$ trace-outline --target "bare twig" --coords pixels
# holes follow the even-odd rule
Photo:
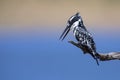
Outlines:
[[[99,57],[98,55],[99,60],[103,61],[114,60],[120,60],[120,52],[111,52],[109,53],[105,53],[103,54],[99,53]]]
[[[109,53],[98,53],[98,55],[94,55],[101,61],[105,61],[112,60],[120,60],[120,52],[111,52]],[[72,41],[67,41],[70,43],[79,48],[83,50],[81,46],[79,44]],[[84,52],[86,52],[85,49]]]

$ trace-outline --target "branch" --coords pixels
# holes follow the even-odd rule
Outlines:
[[[109,52],[111,53],[107,53],[101,54],[99,53],[97,57],[100,58],[98,59],[102,61],[115,60],[120,60],[120,52]]]
[[[105,54],[101,53],[103,54],[99,53],[97,54],[99,55],[95,55],[100,61],[104,61],[115,60],[120,60],[120,52],[112,52],[108,53],[103,53]],[[81,46],[79,44],[72,41],[67,41],[70,43],[79,48],[83,50]],[[85,52],[87,51],[82,51]]]

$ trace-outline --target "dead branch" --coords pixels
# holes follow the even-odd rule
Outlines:
[[[94,55],[101,61],[105,61],[114,60],[120,60],[120,52],[111,52],[109,53],[98,53],[98,55]],[[72,41],[68,41],[68,42],[81,49],[82,48],[79,44]],[[85,52],[85,51],[84,50],[84,52]]]

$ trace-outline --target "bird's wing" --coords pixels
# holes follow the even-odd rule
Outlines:
[[[97,58],[95,55],[98,54],[96,52],[96,48],[95,43],[92,36],[88,31],[84,29],[79,27],[77,31],[76,29],[76,33],[75,36],[78,41],[78,43],[81,47],[82,51],[85,53],[89,53],[96,61],[99,66],[99,64]]]
[[[79,27],[76,33],[76,36],[75,36],[78,41],[83,45],[90,47],[94,50],[96,51],[96,48],[95,43],[91,34],[86,30],[80,27]]]
[[[117,59],[120,60],[120,52],[109,52],[111,53],[106,53],[102,54],[104,53],[99,53],[97,57],[102,61],[115,60]]]

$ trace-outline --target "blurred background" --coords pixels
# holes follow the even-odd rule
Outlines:
[[[120,23],[120,0],[0,0],[0,80],[78,80],[82,79],[87,80],[99,80],[103,79],[110,80],[116,80],[120,79],[119,75],[120,73],[119,67],[120,65],[120,61],[100,62],[100,66],[97,65],[93,58],[89,55],[84,55],[81,50],[72,45],[67,42],[69,40],[75,40],[72,32],[66,37],[64,41],[60,41],[59,38],[63,31],[70,16],[74,15],[74,14],[79,11],[87,28],[93,35],[97,47],[97,51],[104,53],[114,51],[120,51]]]

